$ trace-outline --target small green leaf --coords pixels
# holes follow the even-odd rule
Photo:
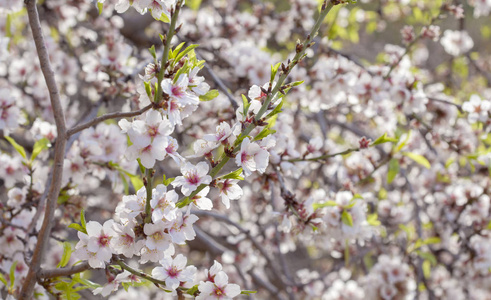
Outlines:
[[[399,171],[399,161],[396,159],[392,158],[389,163],[389,165],[387,177],[387,183],[392,183]]]
[[[175,177],[166,179],[164,178],[163,184],[167,186],[172,183],[175,179]]]
[[[157,59],[156,55],[155,46],[156,45],[152,45],[149,49],[149,51],[154,59]]]
[[[12,36],[11,27],[12,22],[12,18],[11,14],[7,14],[7,16],[5,26],[5,35],[8,39],[9,38]]]
[[[369,214],[367,217],[367,223],[372,226],[380,226],[381,224],[381,223],[378,219],[378,217],[377,213],[373,213],[375,214]]]
[[[67,227],[84,233],[87,234],[87,233],[86,229],[81,226],[82,225],[75,223],[73,223],[71,224]]]
[[[431,275],[431,262],[428,260],[424,260],[422,264],[422,268],[423,272],[425,278],[429,278]]]
[[[329,207],[338,206],[338,203],[335,201],[330,200],[323,203],[316,203],[312,204],[314,209],[314,210],[325,207]]]
[[[136,191],[140,190],[144,185],[142,179],[141,180],[140,176],[129,174],[129,177],[132,184],[135,190]]]
[[[163,12],[158,20],[163,22],[165,23],[169,23],[170,21],[169,17],[164,13]]]
[[[246,117],[247,117],[248,110],[250,106],[250,104],[247,98],[244,94],[240,95],[242,96],[243,104],[243,116]]]
[[[270,82],[273,82],[279,68],[281,66],[281,62],[280,62],[275,65],[271,65],[271,75]]]
[[[411,152],[403,152],[405,153],[401,153],[404,155],[421,165],[428,169],[432,168],[431,167],[431,165],[427,159],[423,156],[422,155]]]
[[[85,230],[86,228],[86,224],[85,213],[84,209],[82,209],[80,215],[81,225]]]
[[[289,84],[291,87],[295,87],[300,85],[304,83],[305,81],[303,80],[301,81],[297,81],[289,83]]]
[[[72,252],[71,244],[68,242],[63,242],[63,254],[61,259],[57,266],[57,268],[61,268],[66,266],[68,263],[70,259]]]
[[[266,117],[266,119],[270,118],[276,115],[282,111],[282,109],[281,111],[284,101],[281,101],[273,110],[273,111],[269,113]]]
[[[261,140],[271,134],[273,134],[277,131],[275,130],[273,130],[266,127],[252,140],[255,141]]]
[[[343,210],[341,217],[343,223],[351,227],[354,225],[352,216],[347,210]]]
[[[373,146],[389,142],[397,142],[398,140],[394,138],[387,137],[387,133],[384,133],[383,135],[378,138],[373,142],[372,142],[371,146]]]
[[[98,11],[100,16],[102,14],[103,10],[103,8],[104,4],[102,2],[98,2],[97,5]]]
[[[175,62],[177,63],[178,62],[187,54],[192,51],[196,48],[199,47],[199,44],[193,44],[185,48],[185,50],[184,50],[176,56]]]
[[[200,101],[208,101],[212,100],[218,96],[219,94],[218,90],[214,89],[209,91],[204,95],[200,96],[199,97]]]
[[[186,3],[187,6],[193,10],[197,11],[199,8],[201,4],[202,0],[187,0]]]
[[[400,142],[397,146],[394,152],[395,153],[399,152],[407,143],[409,140],[411,136],[412,131],[408,131],[406,135],[404,140],[400,141]]]
[[[244,180],[244,178],[240,176],[243,170],[244,169],[240,168],[226,175],[221,177],[223,179],[233,179]]]
[[[49,148],[51,146],[50,142],[47,138],[43,138],[35,142],[31,156],[31,161],[34,161],[37,156],[45,149]]]
[[[9,276],[10,284],[10,288],[11,290],[14,286],[15,282],[15,274],[16,266],[18,263],[18,261],[14,261],[10,268]]]
[[[0,282],[2,282],[6,287],[7,285],[7,281],[3,274],[0,273]]]
[[[27,159],[27,157],[25,149],[20,145],[12,138],[8,136],[4,136],[5,139],[10,142],[10,143],[19,154],[25,159]]]
[[[437,260],[435,256],[430,252],[416,251],[417,255],[426,260],[430,261],[433,266],[437,264]]]
[[[426,239],[422,242],[426,245],[431,244],[437,244],[441,243],[441,239],[438,237],[430,237]]]
[[[196,285],[192,287],[186,291],[187,294],[195,296],[198,291],[198,285]]]
[[[257,293],[257,291],[249,290],[242,290],[241,293],[243,295],[249,295]]]

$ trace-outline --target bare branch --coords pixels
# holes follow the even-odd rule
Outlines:
[[[27,12],[30,26],[37,51],[41,69],[50,95],[50,101],[57,129],[58,142],[55,144],[53,169],[51,171],[52,179],[48,194],[45,213],[42,225],[37,238],[37,242],[34,250],[29,269],[27,274],[18,299],[32,299],[35,285],[45,250],[49,242],[49,238],[53,225],[54,213],[62,182],[63,168],[63,162],[65,153],[66,141],[66,127],[64,114],[60,99],[59,91],[55,79],[55,75],[49,59],[49,55],[45,43],[40,22],[35,0],[26,0]]]
[[[88,263],[89,262],[84,262],[70,267],[53,269],[44,270],[40,270],[39,274],[38,275],[39,278],[51,278],[63,276],[68,276],[88,270],[90,267]]]
[[[119,112],[109,113],[93,119],[87,122],[74,127],[68,130],[67,134],[67,138],[74,134],[95,125],[106,120],[113,119],[123,118],[128,117],[132,117],[140,115],[151,108],[152,108],[152,104],[149,105],[141,109],[136,111],[126,112]]]

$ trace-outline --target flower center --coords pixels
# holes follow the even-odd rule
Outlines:
[[[98,237],[100,238],[99,239],[98,242],[100,246],[104,247],[108,246],[110,239],[110,237],[106,235],[102,235]]]

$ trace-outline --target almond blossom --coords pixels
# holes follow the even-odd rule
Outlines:
[[[205,282],[201,281],[198,288],[201,293],[195,298],[198,300],[208,300],[221,299],[219,300],[231,299],[237,296],[241,293],[240,287],[235,284],[228,284],[228,277],[226,273],[222,271],[220,271],[214,276],[213,281],[207,281]]]
[[[183,176],[176,177],[172,184],[175,187],[181,187],[181,192],[186,196],[188,196],[202,184],[209,184],[212,180],[211,176],[207,175],[209,170],[209,165],[205,162],[201,162],[196,165],[187,162],[185,165],[181,166],[181,173]]]
[[[239,180],[231,179],[226,179],[217,183],[217,186],[219,189],[220,194],[222,202],[226,207],[227,209],[230,208],[230,200],[237,200],[242,197],[243,193],[243,192],[239,185],[238,184]]]
[[[247,176],[251,175],[256,170],[263,173],[268,165],[269,152],[259,146],[258,144],[251,142],[249,138],[245,138],[242,142],[240,150],[237,154],[235,160],[237,166],[242,167],[244,172],[244,175]]]
[[[195,266],[187,266],[186,268],[187,261],[186,257],[179,253],[173,260],[171,257],[166,257],[159,261],[161,267],[157,267],[152,270],[152,276],[157,279],[165,281],[166,287],[174,291],[182,282],[194,281],[195,274],[197,270]]]
[[[112,256],[113,250],[111,246],[111,240],[115,234],[113,227],[114,220],[108,220],[102,225],[96,221],[91,221],[86,224],[87,234],[80,231],[78,233],[79,241],[76,246],[75,255],[81,259],[88,260],[89,265],[93,268],[104,268],[105,264],[109,262]]]
[[[142,165],[148,168],[152,168],[157,160],[161,161],[167,156],[167,152],[165,150],[168,145],[168,136],[173,132],[174,128],[167,119],[163,119],[161,114],[158,111],[152,110],[146,113],[145,121],[141,120],[136,120],[131,123],[124,119],[119,122],[122,132],[128,134],[132,143],[126,151],[126,157],[130,160],[140,158]]]

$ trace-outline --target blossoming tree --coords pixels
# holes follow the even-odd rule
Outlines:
[[[257,0],[124,0],[72,1],[0,0],[0,207],[0,299],[189,299],[488,299],[491,295],[491,151],[491,29],[489,0],[437,1]]]

